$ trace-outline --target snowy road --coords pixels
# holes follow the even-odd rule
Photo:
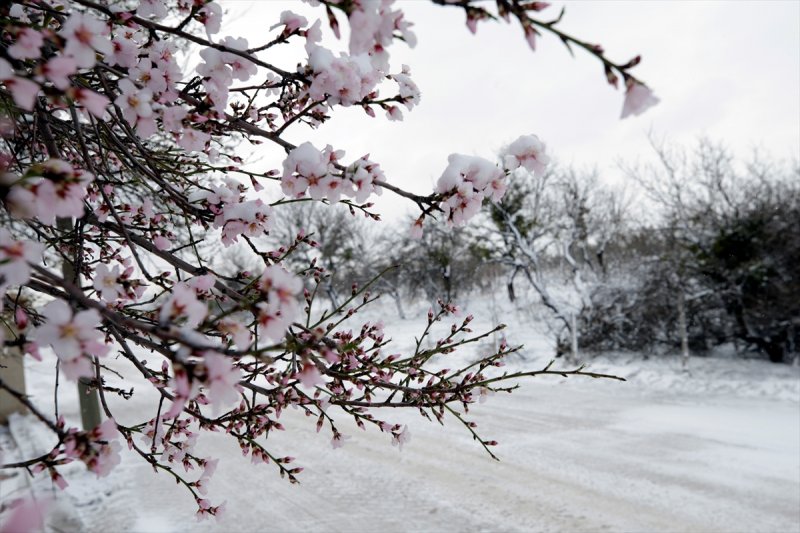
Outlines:
[[[214,502],[228,499],[227,520],[195,523],[191,499],[163,475],[156,476],[138,461],[124,461],[120,475],[97,481],[88,476],[73,489],[75,507],[90,531],[470,531],[800,531],[800,411],[796,402],[720,397],[707,398],[648,391],[630,384],[573,380],[530,383],[512,396],[494,396],[473,416],[484,436],[498,439],[501,462],[490,460],[462,428],[451,421],[444,429],[410,413],[399,413],[391,420],[409,423],[413,438],[400,452],[385,434],[343,427],[352,437],[342,449],[331,449],[327,436],[314,434],[313,423],[290,411],[281,420],[290,429],[279,439],[271,439],[274,453],[295,455],[304,468],[300,486],[290,486],[268,465],[253,466],[222,438],[204,439],[215,454],[224,455],[208,496]]]

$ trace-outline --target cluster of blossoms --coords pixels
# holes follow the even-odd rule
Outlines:
[[[94,180],[94,175],[84,170],[75,168],[69,163],[60,159],[50,159],[45,162],[33,165],[18,179],[10,174],[6,177],[15,181],[5,184],[10,189],[6,197],[6,205],[11,214],[20,218],[37,218],[40,222],[50,225],[54,224],[57,217],[82,217],[84,210],[83,202],[87,195],[87,188]]]
[[[137,301],[142,297],[147,287],[140,279],[132,279],[135,269],[133,265],[129,264],[122,271],[120,263],[114,264],[111,269],[105,264],[100,263],[97,267],[94,274],[93,287],[97,292],[102,300],[112,304],[124,301]],[[129,259],[125,262],[130,263]]]
[[[447,221],[454,225],[462,225],[479,212],[485,199],[498,203],[506,193],[506,175],[521,168],[536,175],[543,174],[550,158],[545,154],[545,146],[536,135],[525,135],[520,137],[503,150],[501,154],[502,168],[482,157],[453,154],[449,156],[447,166],[437,182],[435,191],[444,198],[441,205]],[[418,236],[421,229],[421,220],[413,225]]]
[[[64,421],[63,417],[57,421],[56,429],[62,433],[62,445],[55,448],[48,454],[47,459],[35,465],[32,470],[35,474],[47,469],[54,484],[64,490],[68,485],[67,480],[56,470],[55,465],[70,463],[74,460],[79,460],[85,464],[88,470],[96,474],[98,478],[106,476],[121,462],[121,446],[118,441],[121,436],[114,418],[109,418],[95,428],[89,431],[81,431],[75,428],[64,431]]]
[[[329,145],[321,151],[314,147],[309,141],[291,150],[283,164],[283,174],[280,182],[285,195],[294,198],[300,198],[306,195],[315,200],[326,199],[333,203],[339,202],[342,196],[355,198],[358,203],[366,201],[373,193],[381,195],[380,183],[384,180],[384,175],[378,164],[369,160],[366,155],[342,171],[337,163],[344,155],[343,151],[334,149]]]
[[[40,264],[44,247],[40,243],[24,240],[15,240],[6,228],[0,228],[0,314],[4,312],[5,300],[4,295],[8,287],[23,285],[29,281],[31,273],[31,264]],[[13,319],[18,330],[25,330],[28,325],[28,317],[23,308],[17,307]],[[5,328],[0,326],[0,348],[5,344]]]
[[[256,287],[263,297],[257,305],[258,310],[257,321],[259,334],[273,340],[278,341],[282,338],[288,326],[292,324],[298,317],[300,308],[297,296],[302,289],[302,281],[296,276],[290,273],[280,266],[273,265],[265,268],[257,283]]]
[[[101,357],[106,355],[110,349],[105,342],[105,335],[97,329],[101,324],[101,318],[98,312],[92,308],[75,313],[64,300],[54,300],[45,306],[42,313],[46,320],[44,324],[36,329],[33,334],[36,346],[51,346],[61,363],[61,369],[66,377],[73,380],[82,377],[92,377],[95,373],[90,357]],[[35,353],[33,346],[28,346],[28,350]]]
[[[257,237],[269,232],[273,225],[272,208],[259,198],[247,200],[244,194],[245,187],[237,181],[229,178],[222,184],[213,184],[206,190],[200,191],[190,200],[203,202],[214,215],[213,227],[221,229],[221,241],[225,246],[229,246],[238,241],[238,236]]]
[[[466,406],[483,399],[497,387],[486,374],[515,349],[504,346],[466,370],[428,371],[427,361],[475,340],[466,320],[425,349],[426,328],[413,355],[384,355],[383,324],[367,322],[353,331],[340,324],[375,299],[356,285],[346,303],[320,313],[313,299],[325,276],[321,268],[292,254],[314,244],[303,234],[275,251],[264,238],[275,228],[276,211],[299,198],[343,202],[368,214],[370,196],[388,190],[414,199],[428,216],[441,211],[452,225],[465,223],[486,200],[497,201],[505,194],[505,177],[520,168],[541,174],[548,161],[543,144],[534,136],[522,136],[503,152],[500,166],[478,157],[452,154],[433,194],[418,197],[388,183],[379,164],[365,156],[344,166],[344,153],[328,145],[321,151],[308,141],[295,146],[282,137],[289,126],[321,124],[339,107],[360,106],[369,115],[382,108],[390,120],[402,119],[401,105],[410,111],[420,102],[420,91],[405,64],[399,73],[390,72],[389,48],[396,39],[415,46],[411,25],[391,0],[325,3],[328,24],[338,38],[337,12],[345,16],[351,29],[346,52],[323,47],[322,22],[285,11],[267,43],[251,45],[244,37],[218,37],[223,9],[212,0],[6,3],[0,4],[0,17],[7,22],[0,37],[0,102],[9,115],[0,118],[0,313],[14,310],[15,339],[0,339],[43,361],[51,349],[65,378],[81,381],[96,394],[130,396],[105,382],[111,371],[99,362],[113,348],[160,397],[146,421],[126,426],[110,418],[95,428],[64,430],[63,419],[54,423],[33,403],[29,406],[59,437],[51,455],[27,462],[34,472],[47,470],[58,487],[67,485],[55,467],[79,458],[93,472],[105,476],[119,461],[120,435],[131,450],[192,491],[200,518],[221,515],[225,505],[212,505],[204,497],[217,460],[195,456],[195,444],[201,431],[220,431],[234,438],[255,463],[271,463],[292,482],[302,468],[290,466],[292,457],[274,457],[258,439],[283,428],[278,419],[286,407],[299,408],[331,431],[334,448],[349,438],[338,431],[330,406],[342,408],[362,429],[372,424],[400,447],[410,439],[409,428],[378,419],[370,408],[383,406],[415,408],[441,421],[447,404]],[[286,152],[281,171],[256,172],[229,150],[231,139],[273,143]],[[624,115],[637,114],[656,101],[647,88],[628,74],[631,63],[616,67],[628,87]],[[264,267],[260,277],[212,256],[217,243],[247,252]],[[275,46],[305,40],[298,67],[284,69],[267,62]],[[543,5],[510,0],[531,44],[539,26],[524,14]],[[187,73],[181,67],[189,45],[200,45],[197,67]],[[262,184],[279,177],[283,198],[261,194]],[[465,10],[472,30],[483,8],[446,1]],[[203,469],[199,478],[188,482],[174,466]],[[451,304],[430,315],[428,326],[455,313]],[[236,173],[249,177],[252,187],[233,178]],[[397,92],[381,96],[384,82]],[[15,390],[0,380],[0,389]],[[479,441],[486,450],[494,441]]]

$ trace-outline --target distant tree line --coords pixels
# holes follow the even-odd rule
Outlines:
[[[473,294],[504,287],[505,297],[519,305],[544,306],[552,322],[558,355],[570,353],[576,340],[582,351],[625,350],[650,354],[679,351],[701,355],[723,345],[735,345],[739,354],[763,356],[774,362],[792,362],[800,342],[800,169],[757,156],[748,162],[736,160],[722,145],[703,140],[691,151],[660,145],[655,147],[658,164],[623,167],[633,186],[623,189],[603,185],[597,173],[557,167],[540,176],[521,171],[509,177],[508,190],[500,203],[485,202],[482,215],[468,225],[448,228],[430,225],[419,240],[389,224],[376,230],[374,224],[366,224],[345,205],[331,210],[309,202],[297,202],[277,225],[289,236],[300,227],[309,228],[319,245],[313,250],[329,277],[324,286],[332,305],[337,306],[341,294],[350,294],[352,279],[364,284],[383,271],[375,290],[393,298],[402,319],[409,301],[462,301]],[[640,195],[635,200],[628,192],[634,188]]]

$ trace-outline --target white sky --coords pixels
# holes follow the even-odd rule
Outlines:
[[[437,6],[422,0],[398,1],[420,40],[414,50],[399,42],[391,47],[393,73],[406,62],[422,92],[422,103],[399,122],[368,118],[361,110],[337,108],[332,120],[314,132],[300,125],[285,135],[292,142],[312,141],[319,147],[329,144],[347,151],[347,161],[367,153],[381,165],[389,181],[418,193],[428,193],[453,152],[480,155],[493,160],[499,148],[522,134],[535,133],[547,143],[548,151],[560,161],[586,167],[596,166],[610,183],[620,180],[615,161],[650,158],[647,131],[667,140],[687,144],[704,135],[723,142],[745,157],[756,147],[781,158],[800,158],[800,1],[751,2],[667,1],[554,2],[544,13],[553,18],[563,4],[567,10],[560,29],[585,40],[602,44],[612,60],[623,62],[639,53],[644,59],[632,72],[651,87],[662,102],[639,117],[619,120],[624,94],[606,83],[599,60],[577,49],[574,60],[555,36],[545,35],[538,40],[536,53],[529,49],[517,24],[482,22],[475,37],[467,31],[462,10]],[[324,11],[299,2],[222,0],[229,21],[221,34],[244,35],[252,45],[263,43],[281,11],[287,8],[307,16],[324,17]],[[390,220],[413,210],[413,206],[386,192],[377,207]],[[291,70],[299,56],[262,54],[262,59]],[[269,148],[264,154],[277,169],[282,152]],[[346,52],[346,34],[338,45],[331,36],[327,46]]]

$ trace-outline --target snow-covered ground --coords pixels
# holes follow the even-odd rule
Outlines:
[[[315,433],[314,424],[297,412],[287,411],[280,419],[288,431],[270,437],[271,448],[280,455],[293,455],[304,469],[299,487],[287,484],[270,465],[253,466],[225,436],[203,435],[199,449],[223,457],[208,494],[213,503],[227,500],[227,516],[219,521],[195,522],[195,502],[166,475],[157,475],[137,457],[127,455],[111,476],[99,480],[76,464],[64,469],[71,486],[65,491],[52,490],[45,474],[31,482],[37,492],[57,498],[50,520],[54,530],[121,531],[540,531],[800,531],[800,368],[752,360],[694,359],[686,373],[676,357],[642,359],[619,355],[593,359],[592,370],[614,372],[630,379],[626,383],[576,378],[535,378],[511,395],[496,395],[470,411],[484,437],[498,439],[500,463],[489,458],[462,427],[451,420],[443,428],[411,412],[393,412],[390,421],[408,424],[413,438],[402,450],[391,446],[389,436],[343,423],[340,429],[351,436],[342,449],[331,449],[328,436]],[[552,352],[541,332],[524,326],[524,318],[509,310],[501,316],[510,323],[509,341],[526,343],[525,360],[511,361],[511,367],[541,368]],[[30,418],[16,418],[11,427],[17,450],[8,434],[0,435],[0,443],[10,455],[46,450],[51,441],[46,431]],[[28,367],[29,391],[41,405],[52,401],[52,378],[42,365]],[[419,320],[392,320],[385,329],[400,342],[399,349],[419,332]],[[0,482],[2,499],[24,494],[29,483],[22,472]],[[142,420],[146,396],[118,404],[118,419]],[[60,409],[69,420],[78,418],[73,391],[62,387]],[[477,330],[489,319],[479,317]]]

